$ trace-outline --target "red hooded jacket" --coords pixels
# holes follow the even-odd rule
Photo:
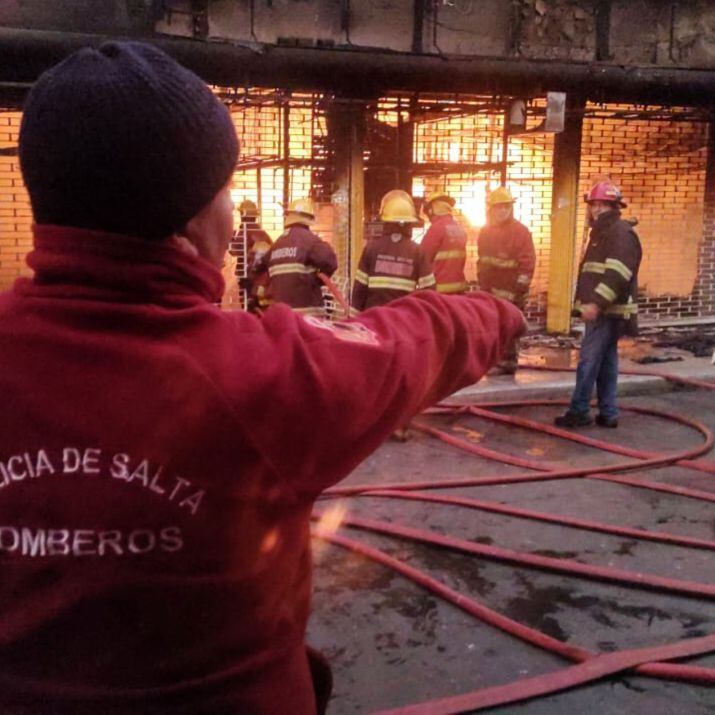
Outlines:
[[[65,228],[39,226],[28,262],[36,274],[0,296],[0,387],[4,416],[0,439],[0,697],[1,713],[230,713],[311,714],[315,707],[304,642],[311,592],[310,510],[319,492],[343,478],[396,428],[421,408],[480,378],[523,325],[517,309],[486,294],[449,298],[425,291],[363,314],[359,320],[330,326],[277,305],[260,318],[243,312],[223,312],[213,304],[224,290],[220,273],[202,259],[190,257],[168,244]]]

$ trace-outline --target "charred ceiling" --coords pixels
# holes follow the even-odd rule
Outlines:
[[[594,100],[709,106],[715,89],[715,5],[707,0],[365,0],[74,0],[0,0],[0,82],[32,82],[41,71],[77,47],[118,36],[141,37],[157,43],[212,83],[227,86],[260,86],[328,92],[367,99],[394,90],[503,94],[534,97],[551,89],[580,94]]]

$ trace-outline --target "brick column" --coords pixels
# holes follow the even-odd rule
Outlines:
[[[693,293],[693,297],[696,301],[698,315],[703,317],[708,316],[715,316],[715,124],[711,123],[708,128],[708,149],[706,171],[704,199],[703,230],[698,259],[698,274]]]
[[[1,112],[0,117],[0,147],[7,150],[8,154],[0,154],[0,291],[10,287],[16,278],[31,273],[25,263],[25,255],[32,247],[31,225],[32,221],[29,199],[21,177],[18,158],[14,151],[17,145],[21,113],[17,112]]]

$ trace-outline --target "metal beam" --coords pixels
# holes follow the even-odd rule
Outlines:
[[[622,101],[711,106],[715,92],[715,71],[648,67],[626,67],[603,63],[584,63],[511,58],[422,55],[375,50],[300,48],[265,46],[258,52],[253,44],[210,42],[154,36],[139,38],[156,44],[211,83],[226,86],[264,86],[340,92],[358,98],[370,98],[389,90],[488,93],[534,96],[552,90],[582,93],[595,100]],[[80,47],[99,44],[113,38],[99,35],[0,28],[0,81],[32,81],[44,70]]]

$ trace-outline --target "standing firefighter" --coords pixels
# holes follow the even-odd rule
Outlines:
[[[631,224],[621,218],[620,209],[626,207],[619,189],[609,181],[602,181],[595,184],[585,198],[588,205],[588,219],[591,229],[589,240],[579,271],[574,312],[580,315],[586,324],[577,370],[576,383],[569,408],[565,414],[556,418],[555,423],[560,426],[579,427],[591,424],[590,405],[594,384],[597,388],[598,406],[597,425],[614,428],[618,426],[617,388],[618,370],[618,340],[622,335],[637,335],[637,276],[642,256],[640,241]]]
[[[465,292],[467,286],[464,271],[466,259],[467,235],[451,214],[456,201],[443,192],[434,192],[429,196],[424,208],[431,225],[420,245],[432,265],[435,278],[437,291],[441,293],[454,294]]]
[[[353,287],[352,298],[352,310],[358,313],[369,308],[382,305],[407,295],[417,289],[434,288],[436,281],[428,258],[418,245],[411,240],[412,227],[420,223],[412,198],[403,190],[393,190],[386,193],[381,202],[379,220],[384,223],[382,235],[368,242],[362,253]]]
[[[265,260],[269,277],[267,293],[270,303],[284,302],[300,313],[322,317],[326,315],[321,288],[322,284],[316,273],[321,272],[330,277],[337,268],[337,257],[331,246],[308,229],[315,221],[313,202],[309,199],[299,199],[290,203],[285,213],[285,230],[272,247]]]
[[[528,228],[513,217],[514,200],[507,188],[499,187],[490,193],[487,199],[487,225],[481,229],[478,239],[478,279],[480,288],[496,296],[510,301],[523,311],[535,267],[535,252],[531,234]],[[517,370],[519,343],[516,339],[505,352],[496,370],[504,374],[513,374]]]
[[[237,258],[235,273],[237,281],[241,289],[247,292],[247,309],[252,312],[257,312],[261,309],[266,307],[265,293],[268,280],[267,274],[259,269],[263,258],[272,245],[272,241],[268,233],[263,229],[258,221],[258,210],[256,205],[253,201],[246,199],[238,206],[241,217],[241,223],[229,245],[229,254]]]
[[[412,198],[404,190],[392,190],[385,194],[381,202],[379,220],[384,223],[382,235],[368,242],[363,251],[357,271],[352,294],[352,310],[357,313],[369,308],[383,305],[420,289],[435,288],[435,280],[429,260],[418,244],[411,240],[412,227],[420,224]],[[408,427],[403,425],[393,432],[393,439],[403,442],[409,439]]]

